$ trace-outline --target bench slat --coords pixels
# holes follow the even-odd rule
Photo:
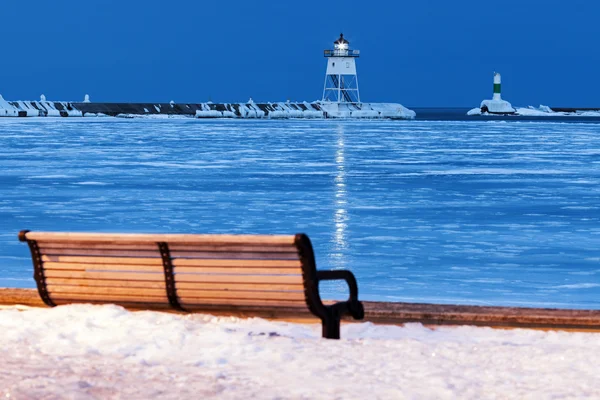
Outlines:
[[[164,274],[151,273],[113,272],[114,271],[106,272],[97,272],[75,271],[47,270],[45,273],[46,278],[62,278],[85,279],[122,280],[164,282]]]
[[[302,277],[301,275],[294,276],[288,275],[273,276],[265,275],[260,276],[254,275],[249,275],[245,276],[241,275],[206,275],[184,274],[176,274],[175,276],[176,288],[182,282],[213,283],[232,283],[255,284],[303,284]]]
[[[48,285],[48,290],[52,296],[56,295],[62,297],[63,294],[99,295],[123,295],[139,297],[155,297],[166,298],[166,293],[164,289],[133,288],[94,287],[66,286]]]
[[[163,265],[162,259],[159,257],[155,258],[111,257],[96,257],[74,256],[58,256],[42,255],[42,261],[47,262],[83,263],[84,264],[117,264],[140,265]]]
[[[173,243],[169,243],[169,247],[172,252],[179,251],[218,252],[230,252],[234,253],[239,252],[261,252],[284,253],[298,254],[297,248],[293,245],[279,245],[259,244],[255,245],[247,244],[205,244],[201,243],[195,244],[183,244],[175,242]]]
[[[237,253],[233,252],[208,252],[175,251],[171,251],[171,256],[175,258],[211,259],[221,259],[225,258],[232,259],[243,259],[247,260],[258,259],[263,259],[267,260],[271,259],[280,260],[298,260],[298,253],[276,253],[264,251],[262,252],[241,252]]]
[[[67,263],[45,262],[43,267],[47,270],[81,271],[114,271],[147,272],[151,272],[164,274],[164,270],[162,266],[133,265],[129,264],[122,265],[112,264],[91,264],[71,263]]]
[[[293,245],[295,242],[295,236],[291,235],[223,235],[219,234],[213,235],[177,234],[133,234],[91,233],[59,232],[28,232],[25,237],[29,240],[44,241],[69,241],[82,242],[89,241],[96,242],[109,241],[117,243],[120,242],[137,242],[141,243],[154,242],[165,242],[170,243],[174,242],[185,243],[240,244],[286,244]]]
[[[270,283],[266,284],[222,283],[177,282],[177,290],[187,289],[196,290],[248,291],[267,292],[294,291],[304,291],[304,287],[301,283],[295,284],[276,284]],[[68,286],[93,287],[101,287],[144,288],[150,288],[165,290],[165,285],[164,281],[131,281],[125,280],[123,281],[98,279],[46,278],[47,285]]]
[[[111,300],[107,301],[106,300],[76,299],[67,299],[57,298],[52,301],[58,306],[62,305],[77,304],[94,304],[103,305],[108,303],[112,303],[131,309],[154,310],[172,310],[171,305],[167,302],[140,301],[130,300],[125,300],[115,301]]]
[[[164,279],[162,282],[144,281],[131,281],[127,280],[121,281],[112,280],[94,279],[95,280],[87,279],[52,278],[46,278],[47,285],[89,287],[114,287],[129,288],[152,289],[160,289],[164,291],[166,290]]]
[[[222,291],[216,290],[206,291],[202,291],[183,289],[178,289],[177,294],[180,299],[185,302],[191,301],[191,299],[216,298],[258,300],[271,300],[300,301],[305,302],[305,297],[304,292],[267,292],[245,291]]]
[[[222,252],[241,253],[245,252],[250,253],[256,252],[261,253],[265,252],[274,253],[288,253],[297,255],[298,252],[296,247],[292,245],[246,244],[204,244],[200,243],[196,244],[181,244],[176,242],[168,244],[172,251],[191,252]],[[116,242],[112,241],[100,242],[76,242],[66,241],[60,242],[38,241],[38,246],[42,249],[93,249],[116,250],[144,250],[151,251],[157,249],[157,242],[139,243]]]
[[[99,249],[87,249],[83,248],[79,249],[64,249],[40,248],[42,254],[49,256],[91,256],[95,257],[108,256],[131,257],[144,258],[160,257],[160,253],[157,245],[154,251],[144,250],[139,250],[119,249],[115,250]]]
[[[135,295],[135,296],[119,295],[86,294],[68,293],[58,293],[51,296],[52,300],[56,302],[59,301],[68,301],[77,300],[85,302],[89,301],[104,302],[111,302],[148,303],[169,303],[166,295],[161,297],[157,296],[149,296]]]
[[[240,275],[298,275],[302,272],[295,268],[277,268],[273,267],[267,268],[257,268],[247,267],[241,268],[235,267],[185,267],[174,265],[174,274],[197,274],[200,276],[207,274]]]
[[[177,282],[176,286],[178,291],[183,289],[204,290],[229,290],[234,291],[238,290],[243,291],[258,291],[267,292],[274,291],[272,292],[283,291],[304,291],[304,287],[302,283],[292,284],[259,283],[251,283],[247,284],[243,283],[215,283],[193,282]]]
[[[307,309],[307,304],[303,301],[268,300],[229,299],[209,298],[198,299],[196,302],[193,298],[187,299],[180,299],[180,304],[185,308],[191,310],[201,308],[205,306],[232,305],[230,306],[248,306],[271,307],[298,308]]]
[[[295,268],[299,270],[303,267],[299,260],[248,260],[226,259],[210,260],[212,259],[187,259],[175,258],[172,265],[182,267],[186,266],[207,267],[228,267],[251,268]]]
[[[83,248],[88,249],[122,250],[157,250],[157,243],[140,243],[94,242],[55,242],[39,241],[37,243],[40,249],[79,249]]]

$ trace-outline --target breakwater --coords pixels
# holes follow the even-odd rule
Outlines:
[[[273,119],[296,118],[330,118],[411,119],[415,118],[415,113],[399,104],[391,103],[370,103],[294,102],[256,103],[252,101],[244,103],[214,103],[210,102],[202,103],[121,103],[67,102],[47,101],[44,97],[39,101],[6,101],[0,95],[0,117],[92,117],[109,116],[113,117],[174,116],[180,116],[198,118],[262,118]]]

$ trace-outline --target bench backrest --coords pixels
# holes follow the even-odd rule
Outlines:
[[[49,305],[73,303],[113,303],[134,308],[172,308],[190,311],[213,310],[238,310],[277,309],[295,314],[309,312],[311,295],[319,290],[314,286],[316,270],[312,248],[306,235],[206,235],[160,234],[105,234],[34,232],[22,231],[19,240],[28,242],[34,265],[34,274],[41,297]]]

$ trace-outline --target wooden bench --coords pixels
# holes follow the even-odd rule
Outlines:
[[[242,315],[300,317],[310,313],[321,319],[325,338],[336,339],[340,337],[340,319],[347,315],[363,320],[364,312],[362,303],[358,301],[358,287],[354,275],[348,270],[317,271],[313,249],[309,238],[303,234],[285,236],[265,235],[126,234],[63,233],[21,231],[18,239],[29,244],[34,268],[34,276],[41,299],[49,306],[77,303],[112,303],[131,308],[146,309],[172,309],[188,312],[242,313]],[[319,282],[328,280],[346,280],[350,295],[347,301],[324,305],[320,297]]]

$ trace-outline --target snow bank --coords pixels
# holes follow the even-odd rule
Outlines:
[[[368,323],[345,325],[342,330],[342,341],[320,339],[320,326],[273,322],[257,319],[218,318],[205,315],[182,315],[147,312],[130,313],[117,306],[74,305],[49,309],[27,309],[23,311],[11,306],[0,311],[0,348],[2,352],[0,367],[0,396],[5,398],[198,398],[241,399],[253,398],[306,399],[351,399],[454,398],[469,399],[492,398],[594,398],[600,396],[596,366],[600,358],[600,334],[512,330],[466,327],[428,329],[418,324],[410,324],[405,327],[377,326]]]
[[[541,104],[538,108],[531,106],[524,108],[517,108],[517,114],[525,116],[567,116],[600,117],[600,111],[589,111],[581,110],[583,111],[565,112],[555,112],[549,107]]]
[[[600,111],[593,111],[585,110],[570,112],[555,112],[549,106],[541,105],[537,107],[530,106],[526,107],[520,107],[514,108],[512,115],[520,116],[541,117],[573,116],[582,117],[600,117]],[[490,115],[490,113],[483,111],[482,108],[473,108],[466,113],[470,116],[481,115]],[[493,112],[497,114],[502,112]]]
[[[410,110],[400,104],[394,103],[363,103],[357,104],[345,103],[337,104],[339,103],[318,102],[320,108],[327,113],[327,117],[332,118],[366,118],[373,119],[377,118],[398,119],[415,119],[416,113],[412,110]]]
[[[0,95],[0,117],[17,117],[18,115],[18,110],[13,106],[9,103]]]
[[[481,108],[474,108],[470,110],[467,113],[468,116],[481,115],[482,115],[482,113]]]
[[[516,111],[508,101],[502,100],[485,100],[481,103],[480,107],[483,113],[486,109],[488,113],[496,114],[512,114]]]

